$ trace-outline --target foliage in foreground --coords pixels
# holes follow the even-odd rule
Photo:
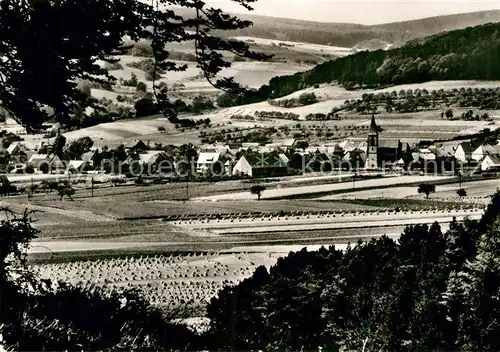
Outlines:
[[[499,224],[500,194],[497,194],[481,221],[467,221],[464,225],[453,222],[448,232],[443,234],[438,224],[408,227],[397,242],[385,236],[365,244],[359,243],[343,252],[332,247],[314,252],[302,251],[289,254],[268,271],[261,266],[253,276],[235,287],[227,287],[209,305],[208,314],[211,321],[211,339],[214,343],[212,349],[229,350],[311,350],[320,347],[330,350],[449,350],[475,351],[500,349],[499,333],[500,251]]]
[[[93,287],[77,287],[62,283],[40,282],[26,269],[26,249],[31,240],[35,238],[38,231],[31,226],[32,222],[29,213],[18,216],[8,213],[7,219],[0,222],[0,330],[3,340],[3,347],[9,350],[34,351],[46,350],[50,351],[111,350],[173,350],[196,349],[197,338],[185,326],[169,323],[170,318],[158,309],[153,308],[134,291],[116,293]]]
[[[252,52],[246,43],[214,35],[214,29],[221,33],[231,30],[250,27],[251,22],[241,20],[199,0],[154,0],[150,2],[131,0],[114,0],[110,1],[88,0],[84,2],[77,0],[39,0],[35,1],[21,0],[2,0],[0,4],[1,19],[0,24],[0,45],[3,54],[0,69],[0,101],[3,109],[30,131],[40,129],[43,122],[49,118],[47,107],[53,111],[53,118],[58,122],[75,126],[84,125],[91,122],[70,121],[79,111],[81,116],[75,120],[87,120],[82,111],[89,106],[99,109],[97,102],[89,96],[90,88],[81,89],[77,82],[82,80],[108,88],[115,81],[106,68],[98,65],[99,59],[112,65],[118,62],[116,55],[127,53],[128,49],[123,40],[126,35],[136,42],[143,40],[149,44],[153,53],[153,59],[147,61],[145,66],[151,79],[156,80],[161,72],[187,70],[187,65],[179,65],[169,57],[169,52],[165,49],[169,43],[194,42],[197,66],[212,85],[223,90],[240,93],[246,91],[230,77],[219,78],[215,77],[223,69],[231,66],[231,61],[224,59],[223,52],[251,59],[264,60],[270,56]],[[169,101],[166,87],[154,84],[154,94],[160,111],[164,112],[173,108]],[[254,0],[231,0],[249,11]],[[187,11],[191,16],[181,17]],[[91,116],[93,120],[100,120],[95,116]]]
[[[340,251],[332,247],[314,252],[302,251],[289,254],[269,270],[260,266],[253,276],[235,287],[226,287],[208,306],[208,316],[211,320],[211,330],[201,339],[191,333],[183,326],[169,323],[169,318],[152,308],[134,292],[113,293],[94,288],[74,287],[60,283],[57,288],[48,282],[38,282],[21,268],[25,261],[24,248],[36,235],[28,215],[0,222],[0,280],[0,326],[6,347],[21,350],[195,350],[203,348],[214,350],[312,350],[321,347],[328,350],[452,350],[467,351],[500,350],[500,342],[497,337],[500,332],[500,246],[499,229],[500,192],[495,197],[480,221],[452,222],[448,232],[443,234],[438,224],[409,226],[397,241],[384,237]]]

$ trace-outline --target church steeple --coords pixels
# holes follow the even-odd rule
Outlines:
[[[367,149],[367,156],[365,164],[365,168],[372,170],[378,169],[378,150],[379,144],[378,127],[375,121],[374,114],[372,116],[369,133],[368,132]]]
[[[373,113],[372,115],[370,127],[370,133],[374,133],[378,134],[378,128],[375,121],[375,117]]]

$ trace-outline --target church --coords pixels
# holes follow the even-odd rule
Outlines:
[[[370,127],[367,140],[366,158],[365,165],[365,169],[370,170],[377,170],[385,164],[395,163],[406,152],[408,147],[407,143],[403,143],[397,139],[379,139],[379,129],[376,123],[374,114],[372,115]]]

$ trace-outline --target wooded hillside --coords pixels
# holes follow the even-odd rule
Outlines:
[[[433,80],[496,80],[500,78],[500,23],[467,28],[434,36],[423,40],[411,41],[402,47],[388,51],[363,52],[343,58],[321,64],[308,71],[289,76],[276,77],[271,80],[268,87],[260,88],[272,98],[284,96],[296,91],[316,84],[336,82],[350,88],[358,86],[370,86],[393,85],[409,83],[418,83]]]

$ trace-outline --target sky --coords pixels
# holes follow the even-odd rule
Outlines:
[[[421,0],[405,1],[387,0],[383,1],[369,0],[344,0],[340,1],[326,0],[259,0],[252,5],[254,9],[253,14],[326,22],[343,22],[356,23],[368,25],[409,20],[442,15],[488,10],[500,9],[500,0],[443,0],[439,1]],[[230,12],[247,13],[245,9],[230,0],[204,0],[208,4]]]

